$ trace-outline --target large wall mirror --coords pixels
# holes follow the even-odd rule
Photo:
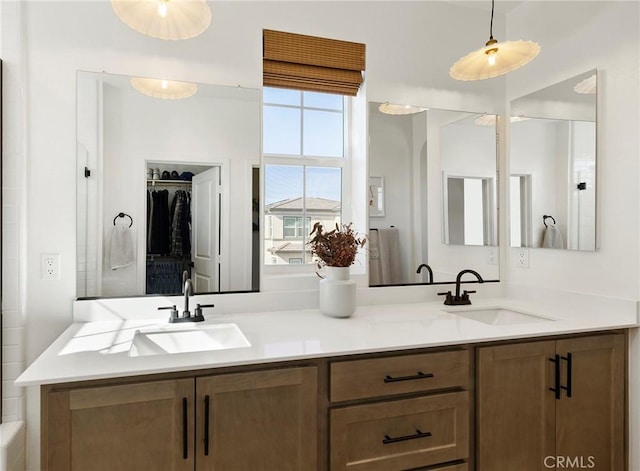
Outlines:
[[[596,250],[596,131],[597,71],[591,70],[515,100],[511,102],[510,201],[510,246],[591,251]]]
[[[487,281],[499,280],[497,253],[497,157],[495,116],[459,111],[432,109],[416,106],[400,106],[371,102],[369,106],[369,263],[370,286],[382,286],[421,283],[453,283],[458,272],[464,269],[475,269]]]
[[[79,72],[77,79],[77,297],[113,297],[181,293],[184,270],[191,276],[196,293],[255,291],[259,289],[259,188],[261,91],[256,89],[142,79],[102,73]]]

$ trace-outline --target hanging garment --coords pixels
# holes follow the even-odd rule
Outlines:
[[[182,227],[185,217],[186,195],[184,191],[177,191],[174,196],[172,203],[171,244],[171,254],[175,256],[181,256],[185,255],[185,244],[184,244]]]
[[[171,245],[171,226],[169,210],[168,194],[168,190],[161,190],[152,192],[153,204],[153,209],[151,217],[151,221],[149,239],[149,249],[147,253],[165,255],[170,253]]]

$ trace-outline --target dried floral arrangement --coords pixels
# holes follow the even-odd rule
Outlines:
[[[352,223],[342,225],[336,224],[335,229],[329,232],[325,232],[321,223],[316,221],[310,234],[311,238],[307,244],[310,246],[312,254],[318,258],[317,265],[319,269],[324,266],[337,267],[348,267],[354,263],[358,249],[362,247],[366,244],[366,238],[358,235],[351,227]]]

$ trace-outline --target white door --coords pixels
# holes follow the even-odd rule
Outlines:
[[[193,236],[192,251],[192,259],[194,266],[192,277],[195,292],[199,293],[210,292],[216,292],[220,290],[220,269],[219,265],[220,229],[220,167],[214,167],[193,177],[192,182],[192,232]]]

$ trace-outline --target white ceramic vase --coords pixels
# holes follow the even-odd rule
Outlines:
[[[319,282],[319,308],[322,313],[328,316],[342,318],[350,317],[356,309],[356,282],[350,279],[350,267],[330,267],[328,266],[324,268],[325,278]]]

